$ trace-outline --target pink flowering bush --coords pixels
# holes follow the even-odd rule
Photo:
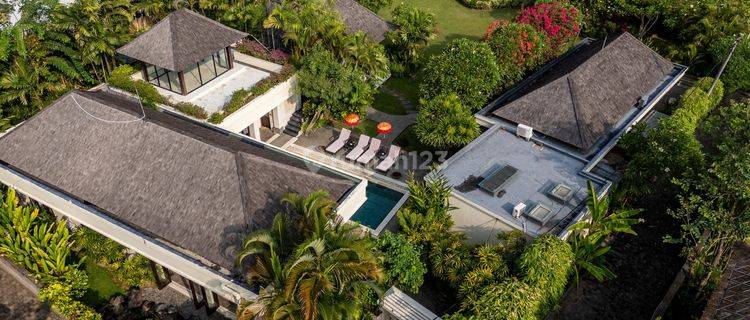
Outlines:
[[[532,25],[543,31],[547,36],[548,42],[552,50],[550,54],[556,54],[563,50],[577,38],[581,28],[582,15],[578,9],[565,1],[555,1],[551,2],[540,3],[524,9],[516,18],[516,22]]]
[[[282,64],[288,63],[289,55],[281,50],[274,50],[269,52],[262,44],[256,41],[243,40],[242,42],[237,45],[237,50],[242,53],[261,59],[273,62],[278,64]]]
[[[488,32],[492,30],[485,40],[495,55],[500,72],[501,80],[498,87],[505,88],[510,87],[522,78],[530,70],[544,62],[549,50],[547,43],[547,37],[543,31],[538,29],[531,25],[511,22],[504,20],[499,20],[498,23],[493,22],[488,28]]]

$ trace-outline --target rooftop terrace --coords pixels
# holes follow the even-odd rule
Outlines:
[[[482,207],[489,214],[509,224],[525,230],[527,234],[535,235],[547,232],[558,226],[562,229],[585,206],[587,178],[580,173],[586,163],[583,159],[539,141],[527,141],[508,131],[503,124],[497,124],[491,128],[443,164],[443,173],[454,188],[454,193]],[[518,170],[503,186],[496,196],[480,187],[480,182],[505,166],[511,166]],[[549,220],[544,224],[527,216],[538,203],[551,210]],[[560,184],[570,187],[572,194],[567,201],[562,201],[550,195],[551,190]],[[526,206],[525,214],[518,218],[513,217],[513,208],[522,201]],[[598,190],[602,186],[595,183]]]

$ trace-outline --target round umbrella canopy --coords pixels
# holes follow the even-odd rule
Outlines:
[[[381,122],[377,124],[376,129],[378,134],[386,135],[391,133],[393,128],[391,124],[388,122]]]
[[[360,124],[360,116],[356,114],[352,113],[348,114],[344,117],[344,124],[351,127],[354,127]]]

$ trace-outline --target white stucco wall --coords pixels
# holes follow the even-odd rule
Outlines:
[[[461,232],[467,236],[467,240],[470,244],[493,243],[497,243],[496,235],[503,232],[512,231],[517,229],[489,214],[485,212],[461,198],[452,195],[449,203],[457,209],[451,212],[454,223],[453,230]]]
[[[365,202],[367,198],[366,194],[367,180],[363,179],[358,184],[342,201],[337,209],[337,213],[344,221],[348,221],[361,206]]]
[[[282,106],[288,100],[299,101],[299,97],[297,93],[297,78],[295,74],[294,76],[272,88],[264,94],[257,97],[241,108],[228,116],[217,126],[232,132],[239,133],[266,114],[281,106],[281,109],[288,108]],[[288,122],[292,112],[278,111],[274,115],[274,123],[279,124],[283,123],[284,125]]]

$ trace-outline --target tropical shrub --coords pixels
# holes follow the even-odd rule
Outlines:
[[[75,247],[76,251],[87,258],[88,260],[101,266],[108,270],[113,279],[121,286],[125,288],[146,285],[150,283],[152,279],[149,260],[137,254],[130,254],[126,248],[114,241],[96,232],[84,227],[79,227],[75,234],[76,243]]]
[[[400,288],[410,292],[417,293],[424,280],[424,276],[427,271],[425,264],[421,261],[421,247],[416,245],[411,244],[403,234],[396,234],[386,231],[386,233],[380,236],[377,241],[378,248],[384,253],[384,268],[386,272],[387,281]]]
[[[472,8],[481,9],[503,8],[508,7],[520,7],[535,3],[533,0],[462,0],[461,2],[468,7]]]
[[[401,64],[396,68],[391,68],[393,73],[402,73],[413,70],[416,68],[420,60],[422,51],[429,41],[435,37],[436,23],[434,14],[422,11],[413,6],[402,3],[393,10],[393,17],[392,22],[399,26],[397,30],[389,31],[385,36],[385,40],[386,48],[390,56],[392,64]],[[399,68],[400,66],[401,70],[393,70]]]
[[[311,52],[303,58],[303,64],[298,73],[300,93],[310,101],[312,106],[316,106],[316,110],[304,110],[309,114],[319,113],[330,119],[339,119],[348,113],[354,113],[363,114],[366,107],[370,105],[374,98],[374,88],[366,81],[364,73],[350,65],[340,63],[330,51],[318,47],[318,49]]]
[[[733,92],[737,90],[750,90],[750,39],[743,37],[735,50],[732,57],[729,61],[721,78],[726,88],[727,92]],[[714,62],[718,64],[724,60],[735,40],[734,36],[728,36],[712,42],[709,52]]]
[[[235,91],[232,94],[229,101],[222,106],[222,110],[214,113],[207,120],[212,123],[220,123],[229,115],[238,110],[249,103],[254,99],[263,94],[277,85],[289,79],[294,74],[295,70],[294,66],[286,63],[278,73],[272,73],[267,77],[259,81],[250,88],[242,88]]]
[[[541,30],[547,35],[547,39],[551,49],[550,54],[555,55],[567,49],[577,38],[581,28],[582,16],[577,8],[565,1],[561,0],[546,2],[542,2],[530,7],[523,9],[520,14],[516,17],[516,22],[532,25]]]
[[[382,8],[385,7],[390,6],[392,2],[392,0],[357,0],[358,3],[372,11],[376,13]]]
[[[82,298],[83,293],[78,291],[70,284],[62,282],[53,282],[39,290],[38,296],[41,301],[49,302],[53,310],[68,319],[75,320],[101,320],[103,317],[90,307],[75,299]]]
[[[620,210],[609,213],[609,197],[599,198],[592,183],[588,181],[588,201],[587,206],[589,211],[590,219],[580,221],[570,227],[572,233],[571,244],[575,257],[575,282],[578,283],[581,270],[585,270],[596,279],[601,282],[607,279],[612,279],[617,276],[605,265],[605,257],[611,247],[605,243],[606,238],[614,233],[625,233],[636,235],[632,228],[633,224],[640,223],[639,219],[630,218],[640,212],[640,210]]]
[[[486,290],[487,286],[503,281],[509,275],[510,269],[508,265],[508,261],[504,260],[505,248],[503,245],[494,245],[486,244],[473,249],[473,252],[469,268],[458,285],[458,292],[461,299],[461,306],[467,308],[475,304],[479,298]]]
[[[121,65],[113,70],[108,80],[108,84],[139,96],[144,106],[155,108],[157,104],[164,104],[166,99],[159,93],[155,87],[147,82],[142,80],[133,80],[130,76],[136,72],[132,66],[128,65]]]
[[[486,39],[487,43],[495,55],[500,73],[499,87],[508,88],[524,77],[525,73],[543,63],[548,53],[547,36],[532,25],[509,22],[503,19],[496,27],[493,22],[488,29],[492,28]]]
[[[205,119],[209,117],[205,110],[201,107],[189,102],[180,102],[173,105],[172,107],[177,110],[189,116],[199,119]]]
[[[476,111],[482,108],[489,96],[496,92],[499,81],[499,70],[494,55],[487,44],[468,39],[455,39],[438,55],[432,56],[425,65],[423,82],[420,86],[421,98],[429,100],[443,94],[456,94],[459,98],[461,103],[471,111]]]
[[[468,319],[502,320],[507,319],[544,319],[544,316],[540,317],[537,316],[543,300],[540,290],[514,277],[512,277],[503,282],[484,287],[478,300],[467,309],[473,316]]]
[[[563,294],[573,267],[573,262],[575,258],[570,245],[566,242],[551,234],[545,234],[536,238],[524,251],[518,260],[517,264],[522,275],[521,280],[533,288],[539,291],[540,306],[537,312],[538,318],[544,318],[549,311],[553,309]]]
[[[65,221],[49,222],[43,222],[39,215],[46,215],[36,207],[19,205],[19,201],[14,190],[9,188],[5,194],[4,201],[0,207],[0,254],[33,274],[37,280],[46,283],[61,277],[77,269],[78,265],[69,263],[73,241]]]
[[[414,129],[417,136],[421,142],[435,148],[455,148],[460,147],[469,143],[479,135],[479,127],[472,113],[462,105],[458,98],[455,94],[441,94],[428,101],[422,100]]]
[[[721,101],[723,94],[723,87],[719,82],[710,97],[707,92],[713,80],[709,78],[704,78],[699,80],[695,86],[687,90],[680,99],[676,110],[672,116],[661,121],[655,129],[646,130],[644,126],[639,126],[625,135],[620,144],[631,157],[624,175],[623,185],[627,194],[635,196],[641,196],[651,194],[656,190],[660,190],[660,197],[672,198],[680,192],[672,182],[674,178],[680,178],[686,176],[693,176],[702,169],[704,161],[701,145],[695,137],[695,131],[699,121]]]

